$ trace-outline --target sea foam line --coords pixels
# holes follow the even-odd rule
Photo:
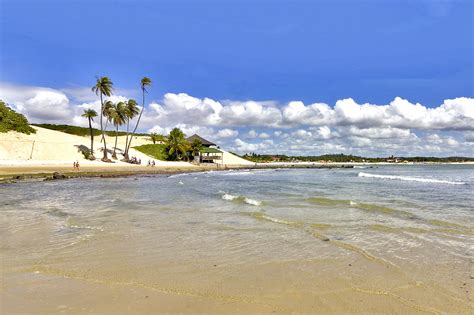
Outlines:
[[[224,200],[232,201],[234,200],[238,200],[250,205],[259,206],[263,203],[262,202],[258,200],[253,199],[243,196],[238,196],[232,195],[221,191],[218,193],[223,193],[222,198]]]
[[[358,175],[359,177],[374,178],[385,179],[394,180],[411,181],[427,183],[445,184],[458,185],[463,185],[467,183],[463,182],[442,180],[428,178],[414,177],[409,176],[387,175],[373,174],[361,172],[359,172]]]

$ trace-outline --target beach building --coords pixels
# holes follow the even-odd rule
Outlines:
[[[211,141],[207,140],[196,134],[193,135],[187,138],[188,142],[192,142],[197,139],[198,140],[202,143],[202,147],[201,152],[199,159],[199,163],[208,163],[223,164],[223,151],[219,150],[217,145]]]
[[[196,134],[195,134],[187,138],[188,141],[191,142],[197,139],[202,143],[202,147],[200,156],[197,162],[202,163],[212,163],[220,165],[254,165],[254,163],[247,160],[241,158],[231,153],[221,149],[218,145]]]

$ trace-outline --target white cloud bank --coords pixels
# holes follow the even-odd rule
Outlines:
[[[294,154],[316,154],[341,152],[346,153],[372,155],[402,154],[409,155],[419,154],[448,155],[474,155],[474,99],[463,97],[446,100],[437,107],[432,108],[397,97],[388,104],[360,104],[349,98],[337,101],[334,107],[324,103],[305,104],[300,101],[293,101],[286,104],[279,104],[273,101],[220,101],[209,98],[196,98],[184,93],[166,93],[161,101],[149,103],[142,119],[142,129],[163,133],[167,133],[172,127],[179,126],[187,134],[197,133],[220,143],[226,148],[241,152],[251,151]],[[34,122],[69,123],[86,126],[87,121],[80,116],[85,108],[99,109],[100,104],[91,92],[87,93],[86,88],[68,89],[55,89],[39,87],[27,87],[2,83],[0,87],[0,97]],[[114,96],[112,101],[125,100],[126,96]]]

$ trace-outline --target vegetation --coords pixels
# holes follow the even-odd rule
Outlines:
[[[195,156],[198,156],[200,153],[205,152],[215,153],[220,151],[216,149],[204,147],[199,139],[194,139],[191,143],[185,138],[185,134],[178,128],[174,128],[167,137],[162,135],[154,134],[151,135],[151,139],[155,139],[154,144],[143,145],[134,147],[134,149],[160,160],[188,160]],[[164,144],[156,144],[157,141],[164,141]]]
[[[103,146],[104,144],[103,152],[103,156],[102,161],[111,161],[108,159],[107,152],[106,141],[105,137],[103,124],[104,110],[104,104],[103,97],[104,95],[108,97],[112,95],[113,86],[113,82],[107,77],[101,77],[97,79],[96,84],[92,87],[92,91],[96,93],[100,97],[101,107],[100,123],[102,136]]]
[[[90,109],[86,109],[82,115],[80,116],[87,118],[88,118],[91,141],[91,144],[90,153],[88,157],[85,158],[90,158],[94,157],[93,152],[93,143],[94,137],[93,133],[92,124],[93,118],[97,116],[97,112],[94,110]]]
[[[181,160],[186,157],[190,146],[188,141],[186,140],[183,132],[179,128],[175,128],[171,130],[166,143],[166,151],[168,160]]]
[[[200,153],[203,147],[202,143],[199,139],[195,138],[190,144],[190,149],[192,156],[198,156]]]
[[[152,82],[151,79],[147,77],[143,77],[140,83],[140,85],[142,92],[142,107],[140,113],[138,117],[137,122],[133,131],[133,133],[135,133],[139,125],[145,106],[145,95],[148,91],[146,89],[149,85],[150,87]],[[125,155],[128,156],[128,151],[131,145],[132,140],[131,136],[128,145],[126,145],[125,151]]]
[[[12,110],[6,103],[0,100],[0,133],[11,131],[15,131],[27,134],[36,133],[36,130],[31,127],[28,122],[25,116]]]
[[[164,144],[147,144],[145,145],[138,146],[132,147],[135,149],[147,155],[159,160],[167,160],[168,156],[166,152],[166,145]]]
[[[42,128],[59,131],[70,134],[80,136],[86,136],[90,135],[90,129],[88,128],[76,126],[68,125],[45,124],[31,124],[34,126],[42,127]],[[114,136],[117,134],[120,136],[126,136],[126,132],[122,131],[105,131],[105,134],[109,136]],[[95,137],[101,135],[101,130],[92,127],[92,132]],[[149,134],[143,133],[137,133],[133,136],[146,136]]]
[[[125,107],[125,103],[121,102],[120,102],[113,104],[109,113],[108,120],[111,121],[116,128],[115,143],[112,158],[117,159],[116,152],[118,137],[118,130],[119,126],[125,123],[126,119]]]
[[[124,159],[127,160],[129,159],[128,152],[129,126],[130,120],[131,120],[136,116],[138,115],[139,111],[138,105],[136,101],[132,99],[129,99],[126,103],[125,109],[125,113],[127,126],[127,130],[126,141],[125,140],[126,145],[124,155]]]
[[[156,142],[161,142],[165,143],[167,140],[167,138],[163,135],[155,133],[151,133],[150,136],[150,140],[154,143],[152,144],[156,144]]]
[[[329,154],[317,156],[298,156],[276,155],[262,155],[254,153],[244,155],[241,157],[254,162],[262,163],[267,162],[345,162],[343,163],[352,162],[455,162],[474,161],[474,158],[462,157],[396,157],[392,156],[388,157],[365,157],[341,154]]]

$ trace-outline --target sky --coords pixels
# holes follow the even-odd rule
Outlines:
[[[99,108],[98,98],[90,91],[96,76],[110,76],[115,86],[113,101],[135,98],[141,100],[139,81],[144,75],[154,80],[147,97],[141,131],[165,133],[177,125],[189,135],[197,133],[231,151],[301,155],[339,153],[378,156],[397,155],[474,156],[474,5],[472,0],[335,0],[328,1],[278,0],[163,1],[137,0],[0,0],[0,98],[34,122],[65,123],[86,126],[88,122],[79,116],[85,108]]]

